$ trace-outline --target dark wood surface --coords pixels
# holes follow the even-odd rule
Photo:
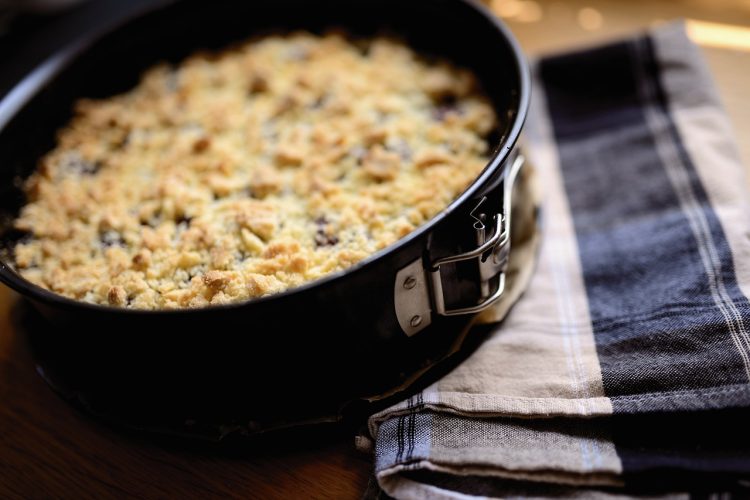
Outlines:
[[[219,451],[166,442],[112,428],[77,412],[50,390],[36,372],[23,332],[12,324],[12,312],[18,299],[0,284],[0,498],[103,498],[133,496],[143,498],[225,497],[264,498],[359,498],[365,490],[372,468],[370,457],[354,450],[352,434],[319,436],[307,439],[281,439],[258,446]],[[733,0],[612,0],[526,1],[522,10],[516,0],[487,0],[510,25],[526,50],[534,54],[607,39],[677,16],[750,27],[750,4]],[[750,75],[750,51],[743,49],[718,49],[709,41],[705,41],[706,55],[739,137],[745,139],[750,129],[750,104],[745,95]],[[750,142],[744,139],[739,142],[746,159],[750,158]],[[592,9],[602,16],[600,24],[592,23]]]
[[[24,333],[13,320],[17,297],[0,285],[0,498],[110,498],[114,496],[147,498],[226,497],[263,498],[359,498],[365,490],[372,466],[370,457],[355,450],[351,433],[330,433],[300,437],[281,437],[259,443],[238,444],[229,449],[218,449],[177,441],[167,441],[111,427],[77,411],[52,392],[37,373]]]

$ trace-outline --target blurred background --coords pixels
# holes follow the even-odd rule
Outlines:
[[[527,54],[534,55],[564,51],[576,47],[598,43],[679,19],[685,19],[690,38],[701,46],[719,89],[720,96],[734,126],[736,138],[746,167],[750,164],[750,99],[747,94],[750,87],[750,0],[493,0],[484,2],[509,24]]]
[[[483,0],[487,5],[511,27],[527,54],[533,56],[601,42],[677,19],[684,19],[692,39],[702,47],[719,89],[722,100],[733,123],[745,165],[750,164],[750,127],[750,100],[746,96],[746,89],[750,89],[750,0]],[[149,2],[149,0],[0,0],[0,95],[4,94],[12,84],[37,64],[64,40],[89,27],[115,17],[121,12]]]

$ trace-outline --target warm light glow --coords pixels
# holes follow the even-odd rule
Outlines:
[[[493,0],[491,4],[492,10],[499,16],[505,18],[512,18],[518,15],[521,10],[523,2],[518,0]]]
[[[584,7],[579,10],[577,17],[579,25],[585,30],[590,31],[594,31],[601,28],[604,20],[602,14],[597,9],[590,7]]]
[[[689,19],[687,22],[687,31],[690,38],[695,42],[701,45],[705,46],[737,50],[750,51],[750,28],[734,25],[715,23]]]
[[[543,10],[541,6],[537,1],[531,0],[493,0],[491,4],[492,10],[499,16],[508,19],[512,19],[517,22],[526,23],[532,23],[540,21],[543,16]]]
[[[528,0],[523,2],[521,10],[516,17],[516,21],[527,23],[532,23],[537,22],[541,20],[543,16],[543,11],[541,6],[536,1]]]

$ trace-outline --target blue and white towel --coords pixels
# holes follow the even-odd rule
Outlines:
[[[745,174],[729,126],[697,49],[689,42],[681,25],[672,25],[638,38],[583,52],[544,58],[535,65],[534,101],[526,129],[524,149],[539,172],[544,194],[543,238],[538,266],[525,294],[477,352],[447,376],[412,398],[371,417],[369,431],[375,443],[377,481],[385,493],[399,498],[439,498],[596,495],[631,493],[660,495],[671,492],[741,491],[750,475],[750,211]]]

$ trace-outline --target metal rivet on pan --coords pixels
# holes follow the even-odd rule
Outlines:
[[[422,322],[422,318],[420,315],[416,315],[412,317],[410,321],[410,325],[413,327],[415,327],[419,326]]]
[[[407,277],[403,284],[404,288],[407,289],[411,289],[415,287],[417,283],[416,278],[412,276],[408,276],[410,277]]]

